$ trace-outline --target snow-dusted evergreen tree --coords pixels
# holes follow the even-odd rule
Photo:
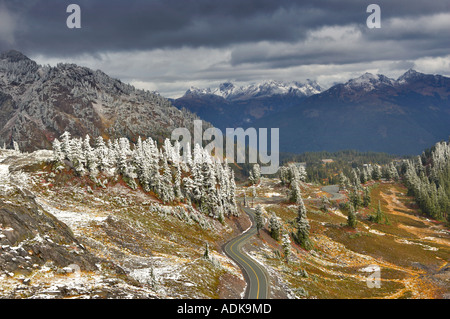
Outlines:
[[[321,199],[321,210],[324,210],[322,211],[327,212],[331,204],[327,196],[323,195]]]
[[[344,190],[348,188],[349,186],[349,181],[347,177],[341,172],[339,175],[339,186],[341,190]]]
[[[86,160],[86,167],[89,172],[90,172],[91,176],[95,177],[98,173],[98,167],[99,165],[97,156],[97,152],[91,147],[90,143],[90,139],[89,135],[86,135],[82,145],[84,156]]]
[[[256,164],[253,165],[253,173],[255,180],[256,184],[259,184],[260,183],[261,175],[261,170],[260,165],[256,163]]]
[[[187,167],[192,167],[193,163],[193,161],[191,149],[190,143],[188,142],[185,149],[183,149],[183,162],[184,162],[189,166]]]
[[[297,167],[297,166],[292,163],[291,162],[288,166],[289,172],[289,180],[290,184],[294,183],[295,182],[299,183],[300,181],[300,176],[299,171]]]
[[[290,185],[295,181],[299,183],[301,182],[305,182],[307,178],[307,174],[306,170],[303,165],[298,166],[293,163],[290,163],[286,165],[288,166],[283,166],[279,168],[280,179],[283,185]]]
[[[362,198],[363,203],[362,203],[364,207],[368,207],[371,202],[371,198],[370,191],[369,187],[365,187],[363,191],[363,200]]]
[[[289,197],[290,202],[297,204],[299,204],[301,200],[301,191],[299,185],[297,181],[294,181],[291,183],[291,187]]]
[[[298,167],[299,177],[300,181],[305,182],[307,178],[307,174],[306,170],[304,166],[300,166]]]
[[[65,157],[65,155],[62,150],[61,146],[61,142],[56,138],[55,138],[52,144],[53,150],[53,154],[56,162],[61,163],[64,161]]]
[[[359,170],[360,177],[360,181],[362,185],[363,184],[366,183],[369,179],[369,177],[367,173],[367,171],[364,167],[362,170]]]
[[[98,167],[99,171],[108,172],[113,166],[113,159],[109,150],[104,141],[103,137],[99,136],[95,139],[95,149],[96,155],[98,159]]]
[[[281,166],[279,170],[279,174],[282,185],[287,185],[289,182],[289,171],[287,167],[285,166]]]
[[[358,188],[360,184],[360,178],[358,173],[356,169],[352,169],[352,174],[350,180],[351,183],[353,187],[357,187]]]
[[[66,160],[72,161],[72,151],[71,134],[67,131],[65,131],[61,136],[61,149],[62,155],[63,153]]]
[[[382,176],[381,167],[379,165],[375,165],[373,168],[372,175],[372,179],[375,180],[379,180]]]
[[[161,176],[161,186],[160,193],[159,193],[161,198],[165,203],[173,201],[175,197],[173,189],[172,176],[171,170],[168,164],[167,158],[165,156],[163,159],[163,164],[162,168],[163,172]]]
[[[260,204],[256,206],[255,213],[255,220],[256,228],[259,235],[260,231],[264,226],[264,219],[265,211],[263,207]]]
[[[83,150],[83,143],[81,138],[78,138],[71,140],[71,145],[70,149],[71,153],[69,157],[72,158],[71,162],[72,162],[76,173],[81,176],[82,174],[83,176],[86,171],[86,161],[85,154]]]
[[[254,200],[256,199],[257,195],[256,187],[254,186],[251,187],[252,201],[252,208],[254,205]]]
[[[291,245],[291,241],[288,233],[284,233],[282,237],[282,245],[284,256],[285,254],[286,262],[290,261],[289,260],[290,251]]]
[[[278,217],[272,212],[268,225],[270,232],[271,237],[277,241],[280,239],[281,224]]]
[[[403,179],[410,195],[414,196],[419,206],[424,213],[433,218],[441,220],[450,220],[450,206],[449,202],[450,194],[450,143],[444,142],[440,142],[435,144],[433,148],[412,160],[409,160],[404,163],[404,168]]]
[[[393,181],[398,181],[399,179],[399,175],[398,171],[393,162],[391,162],[388,169],[391,176],[391,179],[395,180]]]
[[[175,167],[174,186],[174,195],[178,200],[182,200],[184,196],[181,190],[181,173],[182,175],[181,169],[180,162],[175,162]]]
[[[108,140],[106,144],[102,137],[97,137],[93,146],[91,146],[90,137],[80,138],[71,138],[70,133],[66,132],[61,137],[62,143],[56,138],[53,144],[53,149],[55,160],[62,163],[65,159],[69,161],[77,175],[82,176],[88,173],[94,177],[98,174],[104,174],[108,176],[121,175],[124,181],[133,189],[137,188],[136,180],[147,193],[151,191],[164,202],[183,201],[189,204],[194,204],[205,214],[222,221],[226,215],[238,215],[235,195],[236,187],[233,172],[226,161],[222,164],[214,160],[207,151],[198,145],[195,145],[193,158],[187,159],[187,163],[182,161],[179,142],[171,145],[169,140],[165,140],[163,149],[159,150],[155,141],[150,138],[143,140],[139,137],[136,144],[131,145],[128,139]],[[184,150],[186,156],[190,157],[190,151]]]
[[[145,191],[150,191],[150,181],[151,177],[149,175],[149,169],[148,164],[149,162],[145,155],[144,146],[141,137],[139,137],[134,150],[133,154],[132,161],[134,165],[136,174],[137,174],[140,184]]]
[[[248,179],[251,186],[252,185],[256,184],[254,175],[253,174],[253,170],[251,170],[249,171],[249,175]]]
[[[295,234],[293,234],[293,239],[294,237],[295,242],[305,249],[308,250],[312,248],[312,245],[309,238],[309,233],[310,227],[309,222],[307,218],[307,212],[306,208],[302,199],[300,198],[299,206],[297,211],[298,215],[295,221],[296,226],[297,230]]]
[[[260,167],[258,163],[254,164],[252,168],[249,172],[249,180],[251,185],[256,185],[260,183],[261,173]]]
[[[233,171],[229,169],[228,165],[226,170],[230,170],[229,177],[228,179],[229,181],[229,188],[227,192],[228,213],[232,215],[237,216],[239,215],[235,196],[236,190],[235,178],[234,171]]]
[[[347,225],[352,228],[355,228],[357,223],[355,209],[354,210],[353,205],[349,205],[349,209],[347,221]]]
[[[207,162],[203,162],[202,166],[201,164],[202,169],[201,173],[202,177],[202,183],[201,190],[202,188],[201,204],[201,208],[204,213],[209,215],[214,216],[217,211],[218,196],[216,190],[216,180],[215,173],[212,166]]]

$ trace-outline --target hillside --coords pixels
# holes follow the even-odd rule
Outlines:
[[[119,175],[101,176],[102,187],[87,175],[81,176],[68,166],[56,170],[52,151],[38,151],[29,154],[0,149],[0,297],[5,298],[226,298],[240,298],[246,284],[239,269],[221,250],[221,245],[249,223],[245,218],[229,217],[222,223],[201,213],[188,204],[165,204],[152,193],[139,188],[132,190]],[[207,243],[210,249],[208,258],[203,257]]]
[[[109,138],[126,137],[134,141],[139,136],[149,136],[160,141],[169,136],[173,129],[179,127],[192,127],[192,121],[197,117],[190,112],[178,110],[166,99],[157,94],[136,89],[108,76],[100,70],[95,71],[72,64],[59,64],[55,67],[39,65],[18,51],[9,51],[0,54],[0,146],[12,147],[13,141],[17,142],[21,150],[29,151],[51,147],[52,140],[66,131],[77,137],[83,137],[87,134]]]
[[[364,186],[371,186],[372,203],[366,208],[362,207],[357,210],[357,225],[354,229],[347,226],[347,213],[342,204],[347,201],[348,191],[340,191],[336,200],[334,195],[315,185],[302,183],[301,191],[307,211],[307,217],[310,225],[309,236],[312,246],[308,251],[291,241],[287,263],[282,239],[276,241],[271,237],[269,220],[275,215],[281,226],[280,234],[295,232],[295,220],[299,206],[288,201],[288,189],[277,180],[263,178],[261,184],[257,186],[257,196],[253,203],[251,187],[244,187],[238,195],[242,198],[245,191],[250,207],[260,205],[264,208],[266,222],[260,236],[254,236],[243,249],[265,266],[271,281],[271,298],[299,298],[340,299],[344,298],[421,299],[448,298],[450,293],[449,289],[450,271],[448,264],[450,253],[450,232],[445,223],[432,220],[421,214],[412,198],[406,195],[407,189],[399,183],[388,181],[367,182]],[[372,222],[369,217],[374,214],[378,206],[378,201],[389,220],[389,224]],[[373,287],[370,275],[374,274],[374,267],[380,267],[380,287]],[[328,204],[324,207],[323,195],[328,198]]]
[[[242,271],[223,251],[224,244],[249,228],[250,221],[241,209],[239,216],[228,214],[222,219],[202,208],[204,201],[172,200],[166,203],[159,194],[140,186],[141,181],[136,174],[134,185],[124,173],[117,174],[102,170],[81,173],[74,159],[58,162],[50,150],[25,153],[9,150],[0,150],[0,279],[0,296],[11,298],[242,298],[248,284]],[[357,209],[356,216],[356,228],[347,227],[347,198],[352,198],[349,191],[341,191],[336,195],[332,189],[301,182],[300,189],[307,213],[311,246],[307,251],[292,240],[287,247],[289,251],[288,259],[282,240],[276,241],[270,235],[270,220],[275,216],[279,221],[281,234],[294,234],[296,226],[295,220],[299,206],[289,200],[291,191],[279,178],[262,178],[254,191],[246,185],[238,185],[235,193],[239,204],[245,201],[254,209],[259,203],[263,208],[263,226],[259,235],[246,235],[241,250],[263,266],[269,279],[268,298],[448,298],[450,233],[445,223],[433,220],[422,214],[413,198],[407,195],[407,189],[398,182],[383,180],[367,181],[362,186],[370,188],[371,204]],[[380,268],[381,288],[374,288],[367,284],[374,265]],[[390,222],[374,222],[371,218],[379,206]],[[205,258],[206,244],[209,252]]]

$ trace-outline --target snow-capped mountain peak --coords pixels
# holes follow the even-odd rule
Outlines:
[[[346,88],[352,90],[360,90],[368,92],[373,90],[379,87],[384,85],[391,86],[394,84],[395,80],[389,78],[383,75],[377,74],[376,75],[367,72],[362,75],[356,78],[349,80],[345,85]]]
[[[298,82],[284,82],[272,80],[243,86],[237,86],[230,82],[221,83],[218,88],[213,89],[209,88],[203,89],[192,87],[188,90],[185,95],[216,95],[228,100],[246,100],[251,98],[266,97],[277,95],[283,95],[308,96],[319,93],[323,91],[322,87],[315,81],[308,80],[304,83]]]
[[[397,84],[403,84],[422,75],[424,75],[423,74],[412,69],[410,69],[402,75],[397,79]]]

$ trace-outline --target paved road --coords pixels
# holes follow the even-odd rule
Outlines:
[[[332,200],[342,200],[346,198],[345,195],[339,193],[339,186],[337,185],[329,185],[321,188],[321,190],[322,190],[332,195],[333,196],[329,199]]]
[[[245,298],[250,299],[266,299],[268,296],[269,282],[264,268],[246,254],[242,252],[242,247],[248,239],[255,235],[257,232],[254,220],[254,214],[252,210],[248,208],[243,208],[244,210],[249,216],[252,222],[252,227],[247,231],[228,242],[224,247],[225,253],[237,263],[241,268],[243,270],[244,276],[247,282],[247,286]]]

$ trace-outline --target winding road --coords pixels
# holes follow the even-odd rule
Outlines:
[[[268,299],[269,283],[268,277],[264,268],[246,254],[242,252],[242,247],[252,236],[256,235],[257,231],[254,220],[254,214],[252,209],[244,207],[243,209],[251,219],[252,225],[249,229],[240,235],[234,238],[224,245],[224,249],[225,253],[239,265],[243,271],[247,284],[245,298],[250,299]]]
[[[226,254],[238,264],[242,270],[247,283],[247,287],[245,295],[245,298],[250,299],[267,299],[269,292],[269,283],[268,276],[264,267],[257,262],[242,251],[242,246],[245,245],[252,236],[256,235],[257,231],[254,219],[254,213],[252,209],[240,206],[250,218],[252,225],[249,229],[225,244],[223,248]],[[340,200],[345,199],[345,195],[339,193],[339,185],[330,185],[320,188],[324,191],[332,195],[331,200]]]
[[[321,188],[321,190],[328,193],[332,195],[333,196],[329,199],[332,200],[341,200],[346,199],[345,195],[339,193],[339,186],[337,185],[329,185]]]

